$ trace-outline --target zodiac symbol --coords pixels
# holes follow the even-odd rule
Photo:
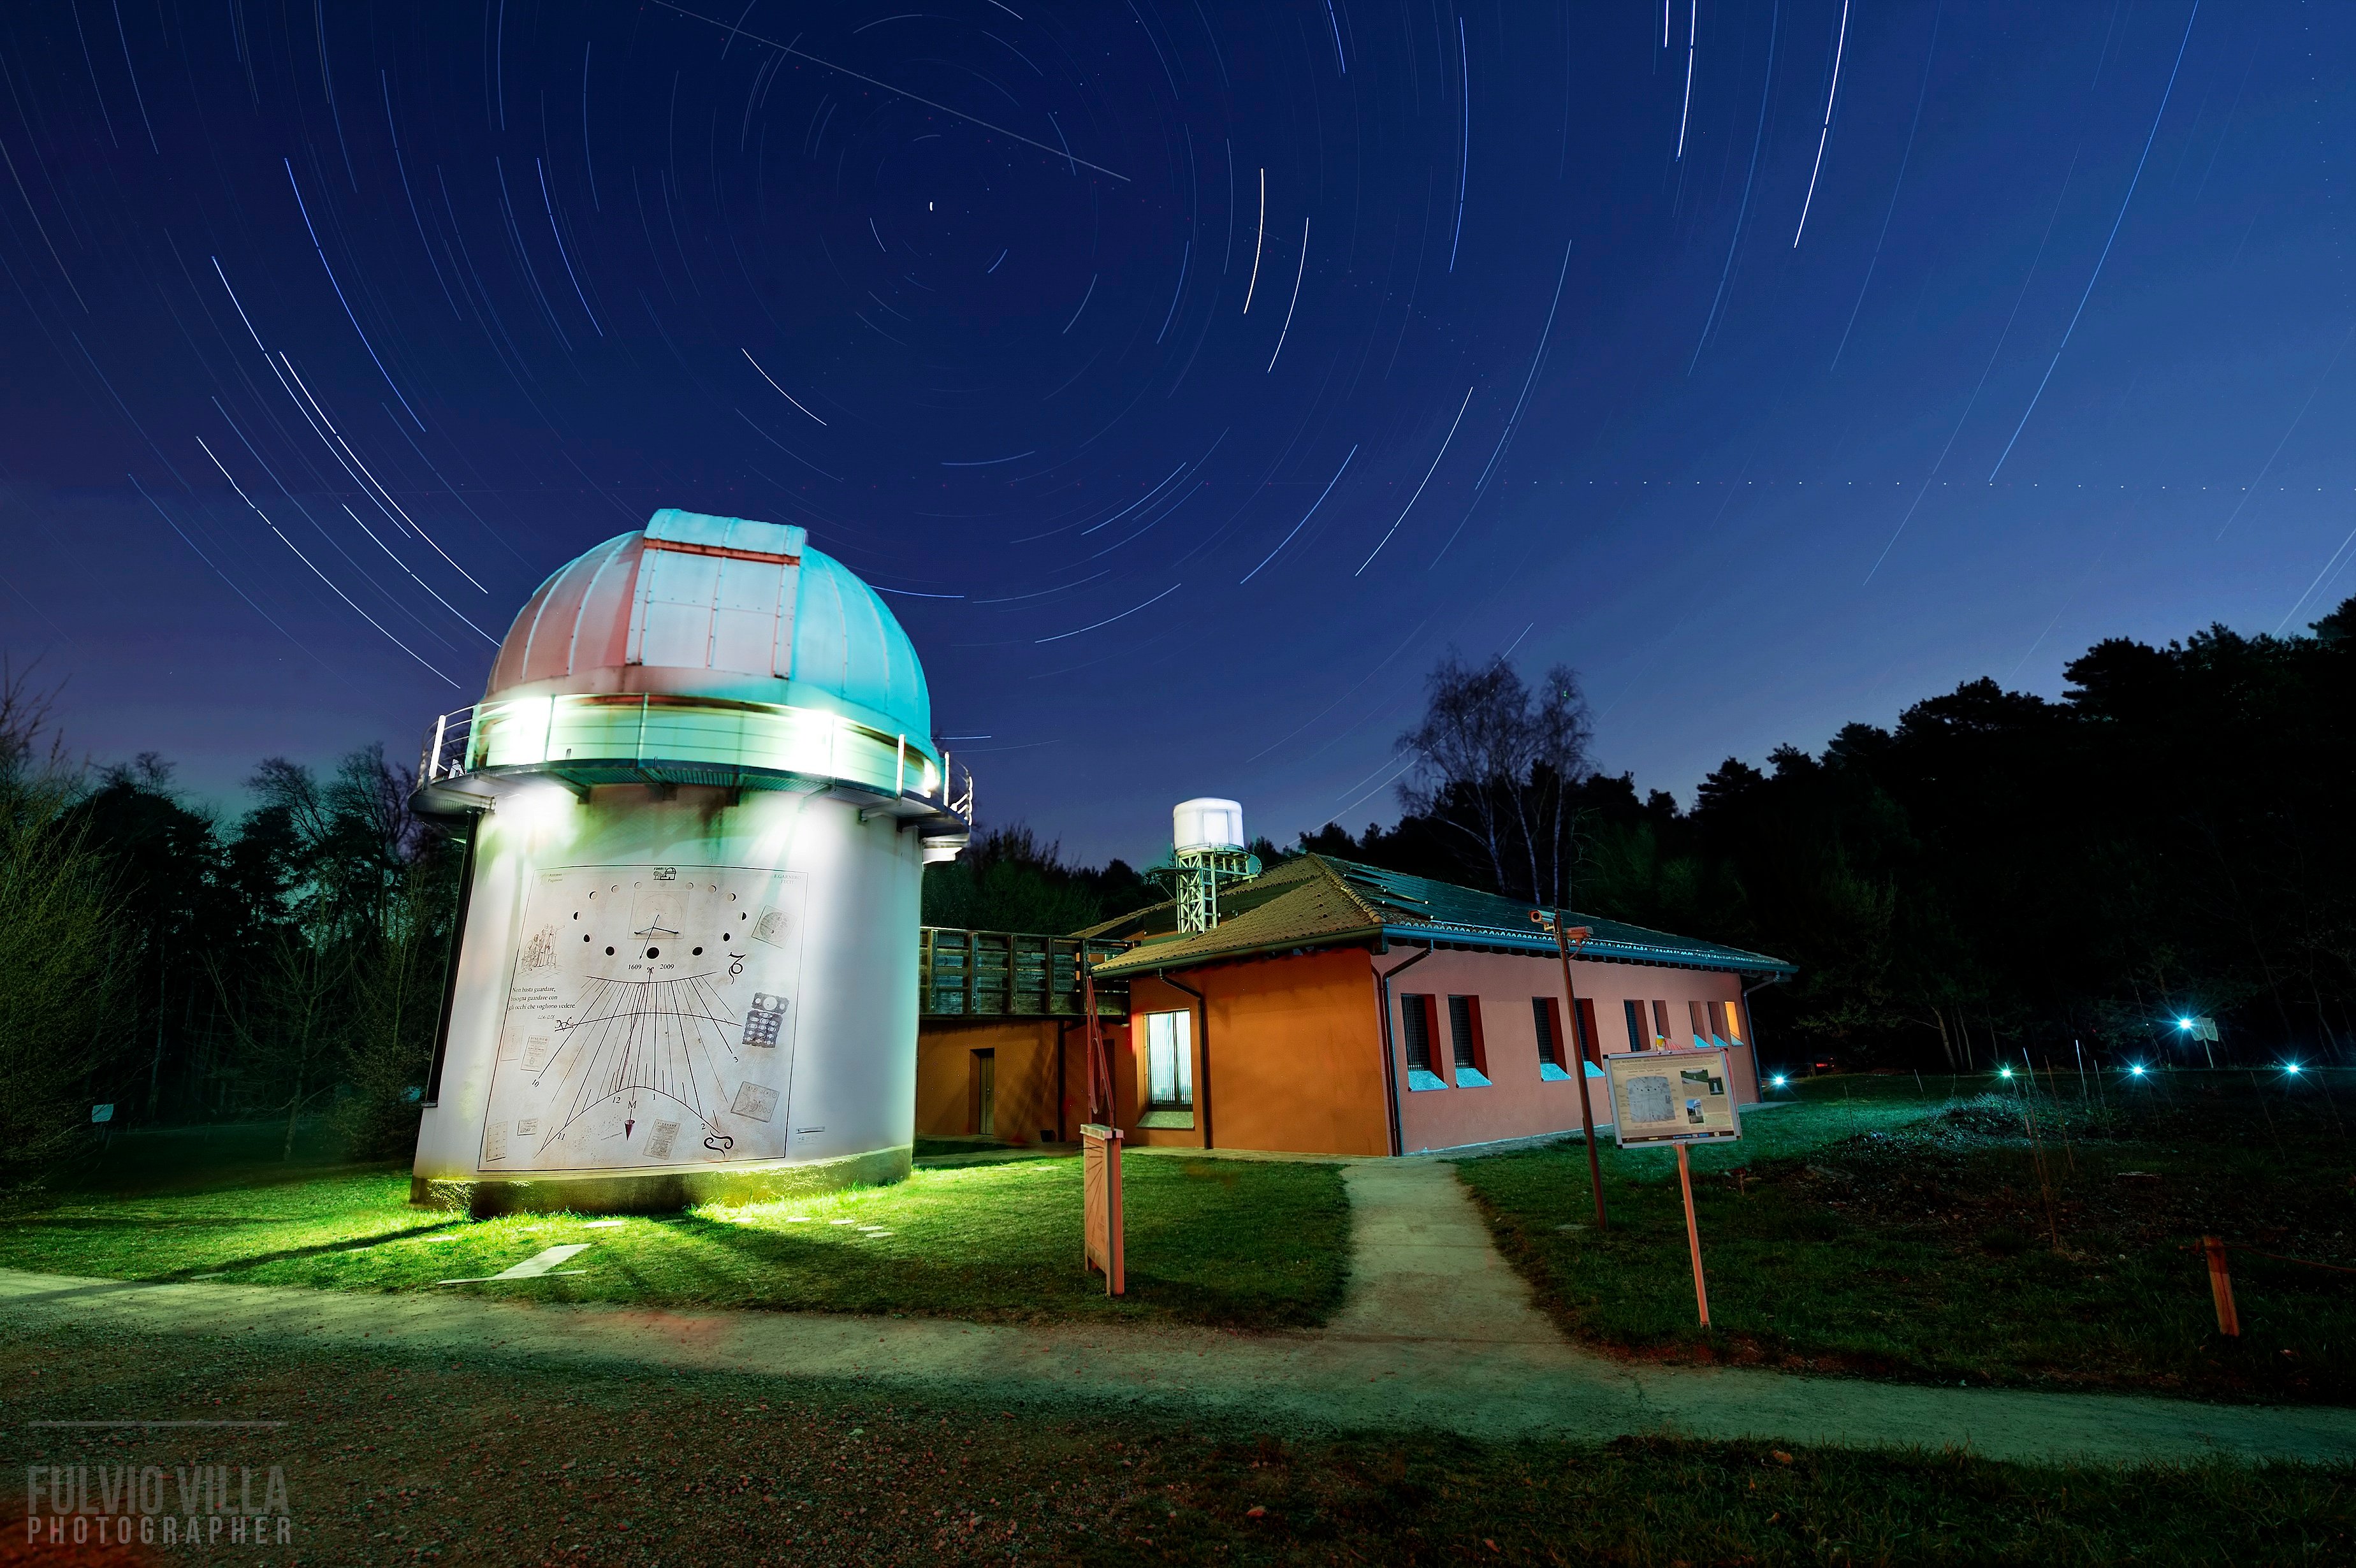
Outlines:
[[[732,1136],[722,1134],[714,1134],[707,1136],[703,1141],[705,1147],[710,1150],[724,1153],[732,1148],[734,1141]]]

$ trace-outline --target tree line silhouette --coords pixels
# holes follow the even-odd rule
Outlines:
[[[1409,760],[1398,821],[1355,834],[1331,822],[1262,859],[1310,850],[1765,952],[1798,965],[1797,978],[1751,997],[1769,1056],[1965,1072],[2026,1061],[2245,1061],[2356,1060],[2356,598],[2298,636],[2243,635],[2219,624],[2163,646],[2108,638],[2069,663],[2060,699],[2011,691],[1985,677],[1908,707],[1890,727],[1852,722],[1817,752],[1783,744],[1757,764],[1730,757],[1701,783],[1691,805],[1592,766],[1591,727],[1575,673],[1558,666],[1531,684],[1503,660],[1474,666],[1450,655],[1429,676],[1426,713],[1398,741]],[[966,860],[927,869],[925,918],[938,924],[1065,931],[1162,896],[1124,863],[1077,867],[1019,825],[985,834]],[[2222,1037],[2211,1048],[2177,1021],[2214,1018]]]
[[[1510,665],[1444,659],[1430,677],[1427,713],[1399,743],[1411,763],[1397,822],[1355,834],[1329,822],[1264,861],[1308,849],[1763,951],[1798,965],[1798,977],[1751,997],[1768,1055],[1967,1071],[2025,1059],[2207,1060],[2178,1019],[2215,1018],[2222,1061],[2351,1060],[2356,1008],[2356,598],[2299,636],[2243,635],[2219,624],[2164,646],[2109,638],[2071,662],[2058,699],[1975,680],[1907,708],[1890,727],[1849,723],[1817,752],[1785,744],[1758,766],[1730,757],[1702,782],[1691,806],[1591,765],[1591,727],[1575,674],[1557,667],[1530,687]],[[282,1118],[288,1148],[305,1118],[332,1114],[357,1152],[393,1156],[409,1147],[439,1014],[463,844],[409,809],[412,777],[374,746],[352,752],[328,776],[280,758],[261,764],[240,814],[192,803],[155,755],[108,767],[74,766],[58,744],[48,699],[27,677],[0,676],[0,923],[16,946],[0,973],[0,1190],[87,1142],[92,1105],[113,1104],[119,1125]],[[988,929],[1066,932],[1153,902],[1161,891],[1130,865],[1075,866],[1026,826],[986,829],[960,860],[926,869],[926,921]]]
[[[2068,664],[2060,699],[2008,690],[1985,677],[1907,708],[1891,727],[1848,723],[1818,752],[1783,744],[1759,766],[1730,757],[1701,782],[1692,806],[1588,766],[1583,726],[1540,714],[1545,706],[1580,713],[1575,677],[1559,668],[1532,695],[1509,668],[1444,662],[1430,678],[1432,715],[1401,741],[1416,760],[1400,821],[1355,836],[1333,825],[1302,837],[1302,847],[1766,952],[1800,966],[1795,981],[1752,997],[1768,1053],[1965,1071],[2012,1061],[2070,1063],[2073,1051],[2153,1061],[2350,1061],[2356,1021],[2356,598],[2299,636],[2243,635],[2219,624],[2162,647],[2107,638]],[[1474,730],[1526,736],[1519,769],[1471,766],[1428,733],[1470,698],[1482,716]],[[2219,1021],[2214,1049],[2177,1024],[2199,1017]]]

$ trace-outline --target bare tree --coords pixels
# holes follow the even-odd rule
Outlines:
[[[1494,889],[1560,904],[1568,898],[1571,843],[1577,830],[1574,792],[1592,771],[1588,751],[1593,725],[1575,672],[1563,666],[1551,667],[1535,692],[1502,657],[1480,667],[1467,666],[1452,649],[1427,677],[1428,707],[1422,721],[1399,738],[1415,761],[1399,795],[1407,810],[1453,828],[1487,866]]]
[[[63,686],[37,687],[33,678],[39,661],[18,671],[5,656],[0,656],[0,772],[15,778],[46,774],[55,778],[68,773],[62,738],[55,724],[55,707]]]
[[[0,971],[0,1189],[34,1176],[70,1149],[86,1122],[92,1076],[107,1058],[122,1012],[123,972],[112,869],[67,815],[79,784],[49,723],[55,690],[36,688],[28,676],[0,664],[0,926],[19,937]]]

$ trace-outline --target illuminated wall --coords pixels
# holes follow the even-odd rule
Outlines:
[[[487,1211],[512,1208],[634,1209],[905,1174],[913,1136],[920,839],[892,818],[817,794],[705,788],[598,787],[585,804],[553,782],[509,794],[479,823],[474,878],[435,1101],[425,1110],[414,1172],[416,1195]]]

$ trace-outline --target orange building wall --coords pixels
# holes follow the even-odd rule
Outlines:
[[[917,1056],[916,1131],[923,1136],[960,1136],[975,1134],[973,1051],[988,1049],[995,1052],[994,1117],[997,1137],[1008,1143],[1029,1144],[1057,1129],[1056,1019],[993,1019],[967,1022],[926,1019],[920,1025]],[[1081,1029],[1072,1021],[1064,1051],[1066,1081],[1074,1080],[1082,1067]],[[1077,1118],[1066,1114],[1062,1130],[1067,1137],[1076,1137]]]
[[[1144,1071],[1142,1014],[1153,1011],[1191,1009],[1195,1013],[1195,1128],[1138,1129],[1130,1139],[1143,1146],[1203,1147],[1206,1131],[1212,1147],[1382,1156],[1389,1151],[1386,1093],[1369,955],[1364,949],[1336,949],[1195,967],[1178,976],[1205,996],[1205,1004],[1168,984],[1141,975],[1130,982],[1131,1048],[1125,1057],[1123,1127],[1134,1127]],[[1208,1011],[1207,1060],[1203,1013]]]

